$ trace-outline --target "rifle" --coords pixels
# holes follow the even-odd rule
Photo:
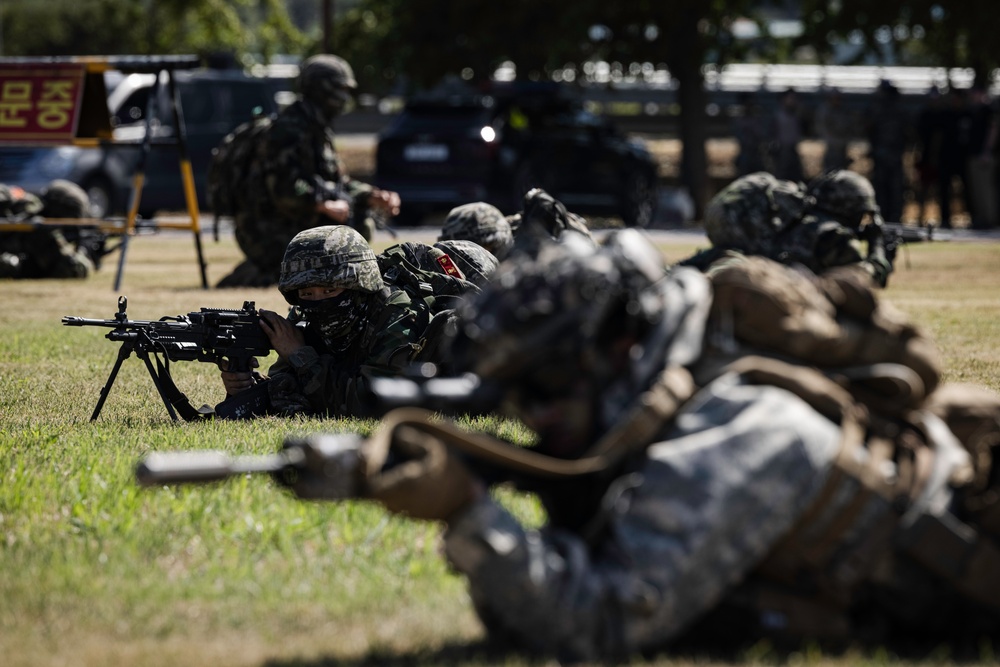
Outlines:
[[[315,434],[304,437],[291,436],[285,439],[282,449],[274,454],[255,456],[232,456],[222,452],[210,450],[199,451],[153,452],[140,459],[135,471],[137,483],[144,487],[190,483],[206,483],[224,480],[231,477],[253,473],[267,473],[280,485],[290,489],[300,498],[330,500],[360,497],[362,464],[359,451],[365,439],[357,434]]]
[[[252,357],[268,356],[272,348],[270,341],[259,324],[259,316],[253,301],[245,301],[240,310],[203,308],[199,311],[172,317],[166,316],[156,321],[129,320],[126,313],[127,297],[119,296],[118,309],[114,319],[104,320],[68,316],[61,318],[65,326],[95,326],[112,328],[105,337],[121,344],[116,361],[103,388],[91,418],[92,422],[98,417],[124,360],[133,354],[143,360],[171,418],[176,421],[178,412],[188,422],[213,415],[214,411],[207,406],[197,409],[193,408],[185,395],[178,390],[169,373],[169,361],[196,361],[216,364],[227,359],[229,371],[252,371]],[[256,408],[240,404],[236,409],[243,411]],[[253,399],[262,400],[261,392],[254,392]],[[244,403],[252,397],[246,396],[240,403]]]

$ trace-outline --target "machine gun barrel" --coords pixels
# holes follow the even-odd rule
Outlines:
[[[68,326],[94,326],[111,328],[128,327],[148,327],[172,325],[175,327],[179,322],[166,321],[162,320],[158,321],[132,320],[107,320],[95,319],[72,316],[64,316],[61,320],[62,324]]]

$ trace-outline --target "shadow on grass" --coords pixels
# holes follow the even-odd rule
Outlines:
[[[531,658],[510,648],[501,647],[487,641],[478,642],[446,644],[434,649],[424,649],[408,652],[394,652],[389,649],[375,649],[365,655],[354,658],[324,657],[306,660],[295,659],[289,660],[271,660],[264,663],[264,667],[358,667],[371,666],[394,667],[414,667],[422,665],[494,665],[499,664],[520,665],[551,664],[551,659]]]
[[[775,665],[821,664],[836,667],[942,664],[951,666],[996,665],[996,643],[952,644],[930,642],[920,637],[883,645],[823,645],[808,643],[795,646],[775,644],[768,640],[729,646],[700,642],[682,641],[675,647],[619,661],[609,660],[598,664],[633,664],[669,667]],[[263,667],[417,667],[425,665],[505,665],[514,666],[592,664],[561,660],[553,656],[532,655],[485,640],[481,642],[447,644],[434,649],[423,649],[406,652],[394,652],[390,649],[376,649],[356,658],[324,657],[311,659],[269,660]]]

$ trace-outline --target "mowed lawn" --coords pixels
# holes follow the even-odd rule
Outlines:
[[[234,453],[264,453],[277,449],[286,435],[322,430],[372,432],[376,422],[265,419],[241,423],[171,423],[141,360],[126,360],[97,422],[88,421],[117,355],[119,345],[103,338],[106,329],[62,327],[60,317],[113,318],[119,294],[112,290],[117,254],[89,280],[0,282],[0,666],[469,664],[533,664],[523,658],[485,653],[480,646],[483,636],[460,579],[449,571],[439,553],[439,526],[395,518],[364,502],[308,503],[295,500],[262,477],[243,477],[213,486],[140,489],[133,480],[135,461],[150,450],[219,449]],[[905,248],[885,297],[916,318],[941,345],[946,380],[978,382],[1000,391],[1000,243],[934,242]],[[249,299],[259,307],[283,311],[286,305],[276,289],[201,290],[192,240],[182,233],[134,238],[120,294],[128,295],[131,319],[156,319],[209,307],[236,308]],[[905,664],[887,651],[826,655],[811,649],[781,655],[763,643],[724,664]],[[223,398],[217,370],[209,364],[172,363],[173,378],[196,406]],[[241,256],[230,236],[217,243],[206,236],[204,244],[211,284],[238,262]],[[498,497],[531,524],[543,521],[533,499],[502,490]],[[474,426],[519,440],[530,437],[517,423],[485,419]],[[664,665],[723,664],[691,657],[664,656],[651,662]],[[667,259],[678,260],[697,248],[690,243],[662,246]],[[949,664],[949,652],[944,647],[925,664]],[[382,235],[379,248],[393,242]]]

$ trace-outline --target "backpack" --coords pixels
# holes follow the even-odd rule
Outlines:
[[[213,148],[207,174],[207,198],[214,216],[213,225],[213,237],[218,241],[219,223],[220,217],[232,217],[240,210],[247,193],[252,191],[249,182],[257,147],[265,134],[273,124],[276,114],[257,115],[251,120],[240,125],[227,135],[217,147]]]
[[[724,355],[736,345],[748,346],[766,355],[816,367],[839,378],[857,400],[875,413],[896,416],[919,407],[938,386],[940,378],[940,358],[934,343],[901,312],[885,301],[879,301],[869,275],[857,267],[837,267],[819,277],[809,277],[795,269],[762,257],[741,257],[720,261],[709,273],[714,294],[710,322],[710,341]]]

